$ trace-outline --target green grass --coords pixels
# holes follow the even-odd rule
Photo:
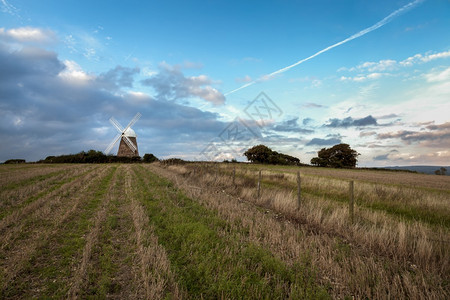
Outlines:
[[[104,178],[97,178],[97,182],[93,185],[94,188],[85,200],[82,209],[59,228],[57,232],[41,245],[37,250],[30,258],[26,267],[18,275],[22,280],[11,282],[5,290],[0,291],[0,298],[27,298],[39,296],[44,298],[51,297],[59,298],[65,297],[69,288],[67,280],[73,273],[73,267],[80,261],[85,243],[85,236],[89,230],[93,223],[92,218],[101,202],[109,186],[117,167],[115,166],[110,169]],[[39,292],[36,291],[36,285],[39,285]]]
[[[106,298],[109,293],[117,292],[121,287],[113,283],[113,278],[119,267],[115,257],[117,251],[115,243],[116,237],[114,235],[116,230],[119,229],[119,223],[118,206],[122,204],[120,199],[117,197],[118,193],[123,192],[123,185],[124,177],[120,172],[118,175],[117,182],[114,187],[115,196],[110,201],[105,222],[102,225],[100,229],[100,234],[98,243],[94,246],[92,256],[93,261],[88,272],[88,285],[86,289],[82,291],[82,298],[91,297],[102,298]]]
[[[355,174],[364,174],[368,172],[390,172],[389,176],[396,175],[400,177],[405,174],[409,175],[411,173],[407,172],[390,170],[371,170],[355,168],[356,169],[343,169],[331,168],[295,166],[265,165],[257,164],[235,164],[236,170],[248,170],[256,172],[260,170],[265,170],[280,174],[288,173],[292,174],[296,174],[297,171],[300,171],[302,178],[306,177],[313,178],[320,178],[336,180],[340,178],[343,180],[355,180],[349,177],[347,179],[340,177],[340,173],[345,173],[350,171]],[[383,182],[382,185],[389,187],[407,188],[431,193],[438,194],[450,194],[450,189],[436,188],[422,186],[412,185],[408,183],[401,183]],[[328,171],[334,175],[316,174],[304,174],[310,170],[319,170]],[[375,179],[370,180],[358,178],[357,181],[359,182],[376,185],[380,183]],[[231,174],[232,170],[229,166],[228,169],[221,169]],[[418,173],[417,176],[422,175],[429,176],[426,174]],[[416,174],[412,173],[412,175],[416,175]]]
[[[94,169],[88,170],[78,175],[70,177],[64,178],[50,182],[46,188],[40,192],[34,195],[29,197],[24,201],[21,202],[17,205],[11,205],[6,209],[0,212],[0,220],[7,216],[13,212],[20,209],[41,198],[62,187],[64,184],[72,182],[79,178],[83,177],[92,172],[96,170],[98,167]],[[49,174],[45,175],[43,175],[31,178],[30,180],[33,179],[33,183],[43,180],[48,178]],[[16,185],[21,186],[26,184],[30,184],[27,179],[25,184],[24,181],[17,183],[13,183]],[[50,174],[56,174],[55,176],[64,172],[67,170],[51,173]]]
[[[31,185],[38,183],[38,182],[46,180],[64,173],[65,172],[67,172],[67,170],[58,170],[60,171],[56,171],[49,173],[32,177],[18,182],[13,182],[2,187],[3,192],[4,191],[13,190],[19,188],[23,188],[24,186]]]
[[[220,234],[221,230],[227,229],[229,224],[217,216],[215,212],[207,209],[174,188],[170,182],[157,176],[150,172],[146,172],[141,168],[138,175],[140,185],[145,191],[145,199],[141,199],[161,244],[165,247],[172,265],[179,279],[179,283],[188,293],[189,297],[194,299],[205,298],[209,299],[222,297],[237,299],[261,298],[266,299],[285,299],[290,297],[294,299],[315,298],[329,298],[325,288],[316,283],[314,272],[309,264],[301,261],[289,267],[271,254],[271,252],[252,243],[242,242],[236,232],[230,232],[226,237]]]
[[[422,207],[410,205],[400,202],[393,201],[389,198],[387,199],[371,200],[367,201],[364,197],[355,197],[355,204],[360,207],[380,211],[382,211],[406,221],[418,221],[426,223],[430,225],[439,227],[450,228],[450,216],[447,211],[437,210],[432,210]],[[303,195],[311,195],[317,197],[323,197],[328,200],[339,202],[347,205],[349,200],[348,192],[346,189],[341,192],[337,192],[333,190],[327,190],[326,186],[314,188],[303,185],[301,190]],[[261,184],[262,193],[266,189],[286,189],[296,193],[297,189],[297,185],[296,182],[264,179],[264,175]],[[237,174],[238,177],[249,179],[254,179],[249,175]],[[256,187],[257,175],[254,175]],[[362,172],[365,170],[359,170]]]

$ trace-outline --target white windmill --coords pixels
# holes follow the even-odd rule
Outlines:
[[[128,157],[139,156],[137,144],[137,139],[136,141],[137,136],[131,126],[134,125],[141,116],[141,114],[137,113],[127,126],[124,129],[121,125],[117,120],[112,117],[110,119],[111,124],[116,128],[119,133],[105,150],[105,154],[108,154],[117,142],[120,138],[121,139],[117,156],[126,156]]]

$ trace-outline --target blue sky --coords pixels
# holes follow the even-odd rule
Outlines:
[[[125,126],[138,111],[143,117],[132,127],[136,131],[140,154],[152,153],[161,158],[178,157],[189,159],[243,159],[242,154],[247,147],[262,143],[278,151],[299,157],[306,163],[321,149],[341,142],[349,144],[360,153],[359,166],[418,165],[448,165],[450,156],[450,2],[445,0],[411,1],[161,1],[44,1],[0,0],[0,139],[0,161],[13,158],[32,160],[91,149],[104,150],[117,133],[108,120],[112,115]],[[273,76],[268,76],[334,45],[324,52]],[[355,39],[345,40],[359,33]]]

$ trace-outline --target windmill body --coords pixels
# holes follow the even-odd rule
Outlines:
[[[112,117],[110,119],[111,124],[116,128],[119,133],[114,139],[108,147],[106,148],[105,153],[108,154],[120,138],[120,142],[118,151],[117,156],[130,157],[139,156],[138,148],[137,143],[137,136],[135,132],[131,127],[140,118],[141,114],[139,112],[130,122],[124,129],[119,122]]]
[[[137,143],[137,136],[133,129],[129,128],[123,133],[125,134],[121,138],[118,151],[117,156],[123,156],[128,157],[139,156],[138,148]],[[135,147],[135,149],[128,146],[124,137],[125,135]]]

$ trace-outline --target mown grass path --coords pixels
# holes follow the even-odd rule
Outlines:
[[[178,282],[191,298],[231,298],[235,299],[250,298],[282,299],[291,298],[297,299],[308,298],[328,298],[326,290],[315,282],[311,276],[312,272],[299,263],[288,268],[281,260],[276,258],[267,250],[252,243],[240,243],[235,232],[229,230],[227,236],[219,234],[231,226],[227,222],[218,217],[216,213],[207,209],[195,201],[189,198],[175,188],[171,182],[158,176],[147,170],[141,168],[137,170],[140,186],[144,188],[146,196],[142,201],[161,244],[165,247],[172,265],[178,277]]]

